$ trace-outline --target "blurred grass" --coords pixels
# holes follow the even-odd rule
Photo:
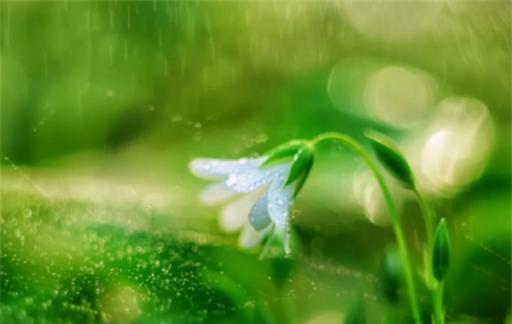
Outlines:
[[[112,320],[110,312],[116,312],[113,321],[160,322],[176,321],[202,322],[207,319],[217,321],[228,316],[232,321],[241,320],[257,321],[258,316],[262,316],[257,309],[239,309],[234,302],[242,303],[248,298],[243,294],[239,297],[242,282],[237,282],[231,292],[226,282],[229,278],[220,274],[218,269],[222,259],[217,254],[236,262],[236,250],[225,247],[216,247],[211,242],[200,244],[184,239],[177,239],[170,235],[155,234],[146,230],[131,230],[115,225],[89,223],[83,219],[88,217],[87,213],[95,213],[96,208],[77,201],[54,201],[50,203],[44,198],[14,191],[2,191],[2,293],[2,322],[49,321],[63,321],[84,322]],[[132,304],[122,300],[110,308],[102,304],[102,299],[113,298],[108,294],[115,294],[117,286],[132,291]],[[243,263],[256,262],[246,258]]]
[[[220,243],[207,235],[199,233],[188,238],[180,233],[133,228],[127,226],[95,223],[89,216],[96,213],[120,213],[119,208],[111,208],[73,200],[49,200],[34,192],[5,189],[1,193],[2,202],[1,257],[2,307],[1,318],[4,323],[71,321],[76,322],[125,321],[141,323],[178,322],[234,322],[238,321],[282,323],[288,321],[281,303],[303,298],[314,305],[317,301],[293,292],[311,284],[315,291],[323,278],[318,277],[318,271],[329,273],[328,268],[317,261],[316,270],[302,269],[313,276],[313,282],[299,272],[293,282],[289,272],[296,266],[297,261],[278,259],[260,261],[252,255],[240,251],[231,243]],[[360,280],[362,275],[354,270],[330,266],[339,271],[331,273],[337,280],[354,276]],[[129,210],[122,213],[130,217],[129,213],[141,215],[146,211]],[[365,285],[363,280],[357,286]]]

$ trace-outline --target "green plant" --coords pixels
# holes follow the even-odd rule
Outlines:
[[[233,160],[195,159],[190,164],[191,172],[200,177],[219,180],[218,188],[234,194],[252,195],[253,205],[246,220],[242,219],[238,221],[236,228],[243,228],[240,240],[241,247],[251,248],[262,242],[266,242],[261,255],[266,256],[270,245],[278,239],[282,244],[285,254],[289,255],[291,251],[289,242],[290,226],[289,216],[291,206],[306,180],[313,165],[315,150],[323,142],[335,142],[346,146],[362,159],[372,172],[383,194],[391,222],[401,263],[410,306],[414,320],[418,324],[423,323],[410,257],[398,212],[381,170],[376,162],[358,141],[344,134],[330,132],[319,135],[311,140],[294,140],[277,147],[260,158]],[[416,187],[412,171],[406,160],[393,143],[382,135],[370,132],[367,136],[370,140],[378,159],[391,174],[408,188],[415,192],[425,213],[425,224],[428,235],[427,241],[431,243],[431,216],[423,199]],[[426,270],[427,285],[431,279],[430,271]]]

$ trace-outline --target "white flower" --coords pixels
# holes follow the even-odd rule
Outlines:
[[[193,159],[190,164],[190,171],[198,177],[218,181],[209,187],[201,194],[201,200],[209,205],[217,204],[238,196],[223,208],[220,217],[220,226],[227,232],[242,231],[239,240],[240,247],[251,248],[258,244],[268,235],[275,233],[283,237],[285,253],[289,253],[288,238],[290,209],[293,203],[295,196],[302,186],[312,164],[312,155],[309,147],[303,149],[304,144],[293,144],[279,148],[272,154],[259,158],[232,160],[221,160],[202,158]]]

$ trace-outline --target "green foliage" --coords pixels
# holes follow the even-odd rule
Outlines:
[[[364,306],[362,301],[362,297],[358,297],[350,306],[345,316],[344,322],[342,323],[347,324],[362,324],[367,323],[366,318],[366,316]]]
[[[313,165],[314,159],[314,150],[307,142],[299,140],[294,140],[277,147],[266,154],[267,158],[261,167],[266,167],[277,163],[290,162],[291,166],[289,174],[284,185],[289,185],[297,181],[295,192],[296,196],[305,182]]]
[[[233,273],[223,274],[229,269],[219,268],[220,260],[227,258],[232,262],[248,265],[247,260],[236,261],[239,252],[231,248],[212,248],[194,242],[141,230],[128,230],[122,226],[103,224],[87,224],[87,213],[101,212],[100,206],[84,206],[79,202],[70,201],[64,202],[48,201],[43,198],[22,193],[1,191],[2,215],[0,265],[1,287],[0,319],[1,323],[45,321],[101,322],[113,319],[124,322],[157,323],[164,321],[189,322],[220,321],[237,319],[244,322],[260,322],[267,311],[263,308],[237,309],[236,304],[248,302],[253,296],[240,293],[254,288],[248,281],[242,290],[240,284],[244,279],[232,279]],[[262,273],[268,271],[266,264],[260,263]],[[265,287],[258,284],[258,289],[272,289],[272,285]],[[258,260],[253,260],[253,266],[258,264]],[[21,202],[24,208],[18,207]]]
[[[297,180],[294,195],[298,194],[302,188],[312,168],[314,160],[314,153],[312,148],[308,146],[304,146],[298,154],[296,158],[293,162],[288,179],[287,178],[286,184],[290,184]]]
[[[406,186],[412,188],[415,186],[413,173],[406,159],[393,142],[388,138],[381,134],[373,132],[368,132],[365,136],[369,139],[373,149],[382,165],[399,181]]]
[[[314,152],[312,148],[308,145],[304,145],[297,153],[294,157],[288,178],[287,179],[285,185],[289,185],[295,181],[300,177],[307,177],[312,167],[314,159]]]
[[[450,239],[448,230],[444,217],[439,223],[436,230],[434,239],[432,255],[432,272],[435,278],[439,281],[443,281],[448,271],[450,263]]]
[[[391,247],[387,249],[387,250],[382,261],[379,272],[379,290],[382,295],[391,303],[395,303],[399,301],[399,297],[398,290],[402,287],[403,283],[403,268],[401,259],[398,251],[395,247]]]
[[[305,323],[318,313],[347,305],[354,295],[345,293],[356,285],[369,291],[375,279],[366,280],[391,233],[360,219],[361,209],[345,204],[350,191],[350,176],[359,166],[349,153],[341,160],[328,154],[313,162],[321,168],[305,189],[309,191],[295,206],[294,228],[299,232],[304,253],[285,261],[257,260],[257,253],[237,251],[235,235],[220,233],[215,209],[197,204],[198,183],[184,169],[189,159],[199,155],[239,157],[291,138],[311,138],[328,130],[355,135],[368,128],[385,131],[391,126],[364,107],[367,82],[376,71],[392,66],[419,72],[425,80],[425,93],[435,102],[455,93],[479,99],[487,105],[496,135],[492,156],[482,167],[481,178],[450,198],[449,207],[438,210],[458,230],[449,233],[455,249],[450,256],[449,280],[445,280],[446,305],[450,322],[503,323],[510,311],[511,298],[510,253],[510,140],[506,135],[510,129],[510,3],[506,1],[479,2],[471,1],[444,7],[436,1],[407,5],[415,15],[400,15],[421,23],[419,29],[410,28],[407,41],[398,39],[402,19],[386,20],[386,29],[360,20],[370,15],[376,23],[406,9],[399,0],[385,5],[387,10],[368,11],[364,3],[351,5],[313,2],[276,3],[271,2],[99,1],[0,1],[1,58],[0,178],[0,323],[108,322],[101,314],[117,314],[122,323],[212,322],[217,323]],[[413,182],[393,150],[376,142],[371,145],[385,150],[380,162],[408,186]],[[391,309],[379,299],[365,304],[368,323],[379,323]],[[423,132],[437,110],[429,105],[415,128],[400,130],[405,137]],[[401,277],[379,280],[383,294],[397,301]],[[415,212],[407,207],[402,217],[407,241],[413,243]],[[139,307],[140,317],[130,322],[130,312],[116,312],[115,302],[129,306],[132,298]],[[302,144],[277,154],[267,163],[291,162]],[[417,244],[408,245],[412,261],[422,258]],[[403,303],[394,303],[396,313],[409,315]],[[301,187],[308,173],[303,172],[292,184]],[[34,194],[34,187],[48,195]],[[435,204],[447,201],[431,197]],[[454,171],[464,177],[463,168]],[[81,182],[79,190],[70,184]]]
[[[294,140],[284,144],[280,145],[264,155],[267,156],[266,160],[262,163],[262,167],[264,167],[275,164],[275,163],[279,163],[293,159],[304,146],[305,145],[303,141]]]
[[[269,273],[270,277],[275,283],[278,288],[283,288],[286,284],[290,278],[293,270],[294,270],[294,261],[290,258],[276,257],[278,258],[271,258],[269,261]]]

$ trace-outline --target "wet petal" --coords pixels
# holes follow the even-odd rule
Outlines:
[[[253,205],[249,213],[249,222],[255,230],[261,230],[265,228],[270,225],[271,221],[267,208],[267,195],[263,195],[263,196],[259,198],[257,202]]]
[[[270,217],[280,231],[281,230],[285,229],[288,223],[289,213],[293,200],[296,182],[286,186],[285,183],[289,170],[285,170],[278,175],[271,184],[269,189],[267,201],[267,207]]]
[[[236,195],[236,193],[228,189],[224,183],[225,182],[217,183],[208,186],[200,195],[200,200],[204,203],[208,205],[215,205],[223,202]]]
[[[256,246],[257,245],[262,241],[269,232],[272,227],[273,226],[269,226],[263,230],[259,231],[255,230],[253,227],[248,224],[244,228],[239,238],[239,245],[240,247],[245,249],[249,249]]]
[[[222,160],[203,158],[197,158],[190,161],[189,168],[193,174],[200,178],[213,179],[222,178],[232,174],[242,173],[257,169],[262,164],[265,158],[230,160]]]
[[[238,231],[247,221],[249,212],[251,208],[255,203],[258,199],[261,194],[262,193],[258,191],[245,195],[231,203],[227,205],[222,209],[219,221],[221,227],[224,231],[229,233]]]
[[[290,231],[288,223],[283,229],[283,242],[285,255],[287,255],[287,256],[291,254],[290,239]]]
[[[226,180],[226,186],[233,191],[242,193],[249,192],[253,191],[269,183],[285,171],[289,169],[289,165],[287,164],[277,165],[277,166],[260,169],[253,170],[248,172],[238,173],[231,174]]]
[[[290,245],[289,234],[287,231],[284,241],[284,251],[286,256],[288,256],[290,255],[292,251]]]

